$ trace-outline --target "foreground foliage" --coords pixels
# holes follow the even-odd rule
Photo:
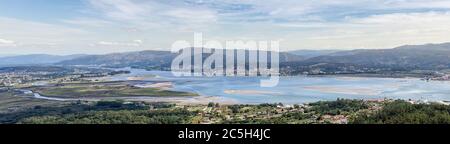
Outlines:
[[[11,123],[34,124],[168,124],[185,123],[193,113],[182,109],[166,109],[174,106],[173,104],[157,103],[153,103],[150,105],[146,105],[139,103],[127,103],[120,101],[103,101],[92,104],[85,104],[75,103],[67,106],[59,107],[37,107],[24,111],[4,114],[0,114],[0,123]]]
[[[359,124],[450,124],[450,106],[439,104],[412,104],[408,102],[402,101],[393,101],[395,102],[388,103],[384,106],[382,110],[375,112],[375,114],[363,114],[359,115],[354,119],[353,119],[352,123]]]
[[[108,111],[90,111],[85,113],[77,114],[68,114],[61,116],[55,116],[57,115],[50,116],[46,116],[32,117],[21,120],[19,123],[30,124],[182,124],[189,120],[189,117],[194,113],[180,109],[170,110],[172,111],[164,110],[149,111],[147,110],[130,110]]]
[[[330,123],[337,124],[344,124],[348,123],[353,124],[450,124],[450,106],[439,104],[414,104],[404,101],[391,101],[371,102],[359,100],[349,100],[339,99],[335,101],[313,103],[306,105],[302,105],[286,106],[282,104],[238,105],[227,105],[223,106],[218,104],[212,103],[205,105],[178,106],[173,104],[161,103],[134,103],[119,101],[102,101],[94,103],[75,103],[67,106],[59,107],[36,107],[26,111],[4,114],[0,114],[0,123],[43,124],[186,124],[209,123],[238,124],[326,124]]]

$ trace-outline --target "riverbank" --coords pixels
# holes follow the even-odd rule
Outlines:
[[[62,98],[58,97],[44,96],[39,93],[36,93],[29,90],[18,90],[21,92],[25,95],[29,95],[27,96],[22,96],[25,97],[30,97],[30,96],[36,99],[51,101],[71,102],[82,101],[90,102],[107,101],[113,101],[117,100],[135,102],[162,102],[173,103],[181,105],[188,105],[207,104],[212,102],[215,103],[219,103],[227,105],[238,104],[240,103],[236,101],[235,100],[217,97],[211,96],[202,96],[180,97],[175,96],[159,97],[140,96],[132,97],[94,97],[72,98]]]

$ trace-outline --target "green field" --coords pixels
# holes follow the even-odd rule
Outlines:
[[[109,84],[86,83],[81,84],[69,84],[61,86],[39,87],[33,88],[33,91],[40,93],[42,95],[52,97],[70,98],[89,97],[121,97],[140,96],[161,97],[168,97],[197,96],[197,94],[193,93],[172,91],[168,90],[164,90],[156,88],[140,88],[121,83],[114,84],[108,83]]]

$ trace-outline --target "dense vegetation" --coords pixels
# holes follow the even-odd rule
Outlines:
[[[225,121],[222,123],[227,124],[308,124],[319,123],[315,120],[318,118],[314,116],[314,115],[310,113],[297,112],[293,112],[289,113],[283,114],[279,117],[276,117],[264,119],[251,119],[253,118],[241,120],[235,120]]]
[[[362,109],[366,109],[369,107],[366,102],[365,102],[362,100],[353,100],[341,99],[337,99],[337,101],[330,101],[313,103],[309,104],[313,107],[309,110],[314,111],[318,112],[316,113],[331,115],[335,115],[352,113],[356,112]]]
[[[384,106],[382,110],[375,113],[371,115],[369,114],[362,114],[358,115],[355,119],[353,119],[351,123],[360,124],[450,124],[450,106],[439,104],[413,104],[403,101],[393,101],[395,102],[388,103]]]
[[[181,109],[176,109],[172,110],[156,110],[152,111],[146,110],[130,110],[108,111],[90,111],[79,114],[68,114],[60,116],[44,116],[32,117],[21,120],[19,123],[28,124],[180,124],[187,123],[191,117],[194,113]]]
[[[64,106],[56,107],[35,107],[29,110],[11,113],[0,114],[0,123],[43,124],[179,124],[202,123],[246,124],[319,124],[336,123],[336,118],[349,118],[345,123],[356,124],[450,124],[450,106],[439,104],[413,104],[403,101],[370,102],[359,100],[349,100],[339,99],[336,101],[311,103],[305,106],[296,105],[292,107],[285,107],[281,104],[239,105],[232,105],[224,106],[217,104],[211,103],[207,105],[187,106],[177,106],[173,104],[161,103],[132,103],[120,101],[102,101],[94,103],[83,103],[79,102]]]
[[[157,110],[160,109],[172,108],[174,104],[158,103],[147,104],[139,103],[127,103],[120,101],[101,101],[94,104],[90,104],[74,103],[70,105],[59,107],[40,107],[38,106],[28,110],[12,113],[0,114],[0,123],[14,123],[37,124],[69,124],[73,123],[82,124],[113,124],[136,123],[150,123],[154,124],[173,123],[183,123],[194,113],[178,109],[172,109],[171,111],[165,110]]]

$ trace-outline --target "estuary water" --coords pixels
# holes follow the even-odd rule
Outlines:
[[[350,77],[313,77],[299,76],[281,77],[278,86],[268,88],[264,87],[260,87],[260,80],[266,78],[252,77],[174,77],[171,72],[163,71],[149,71],[137,69],[125,69],[130,71],[130,74],[117,75],[110,78],[113,80],[128,80],[131,78],[138,78],[150,84],[157,82],[172,82],[172,90],[194,92],[206,96],[215,96],[234,100],[240,103],[250,104],[269,103],[277,103],[279,102],[288,104],[301,103],[305,103],[321,101],[331,101],[339,98],[350,99],[379,100],[377,99],[396,99],[430,101],[450,101],[450,82],[444,81],[432,81],[428,82],[415,78],[372,78]]]

